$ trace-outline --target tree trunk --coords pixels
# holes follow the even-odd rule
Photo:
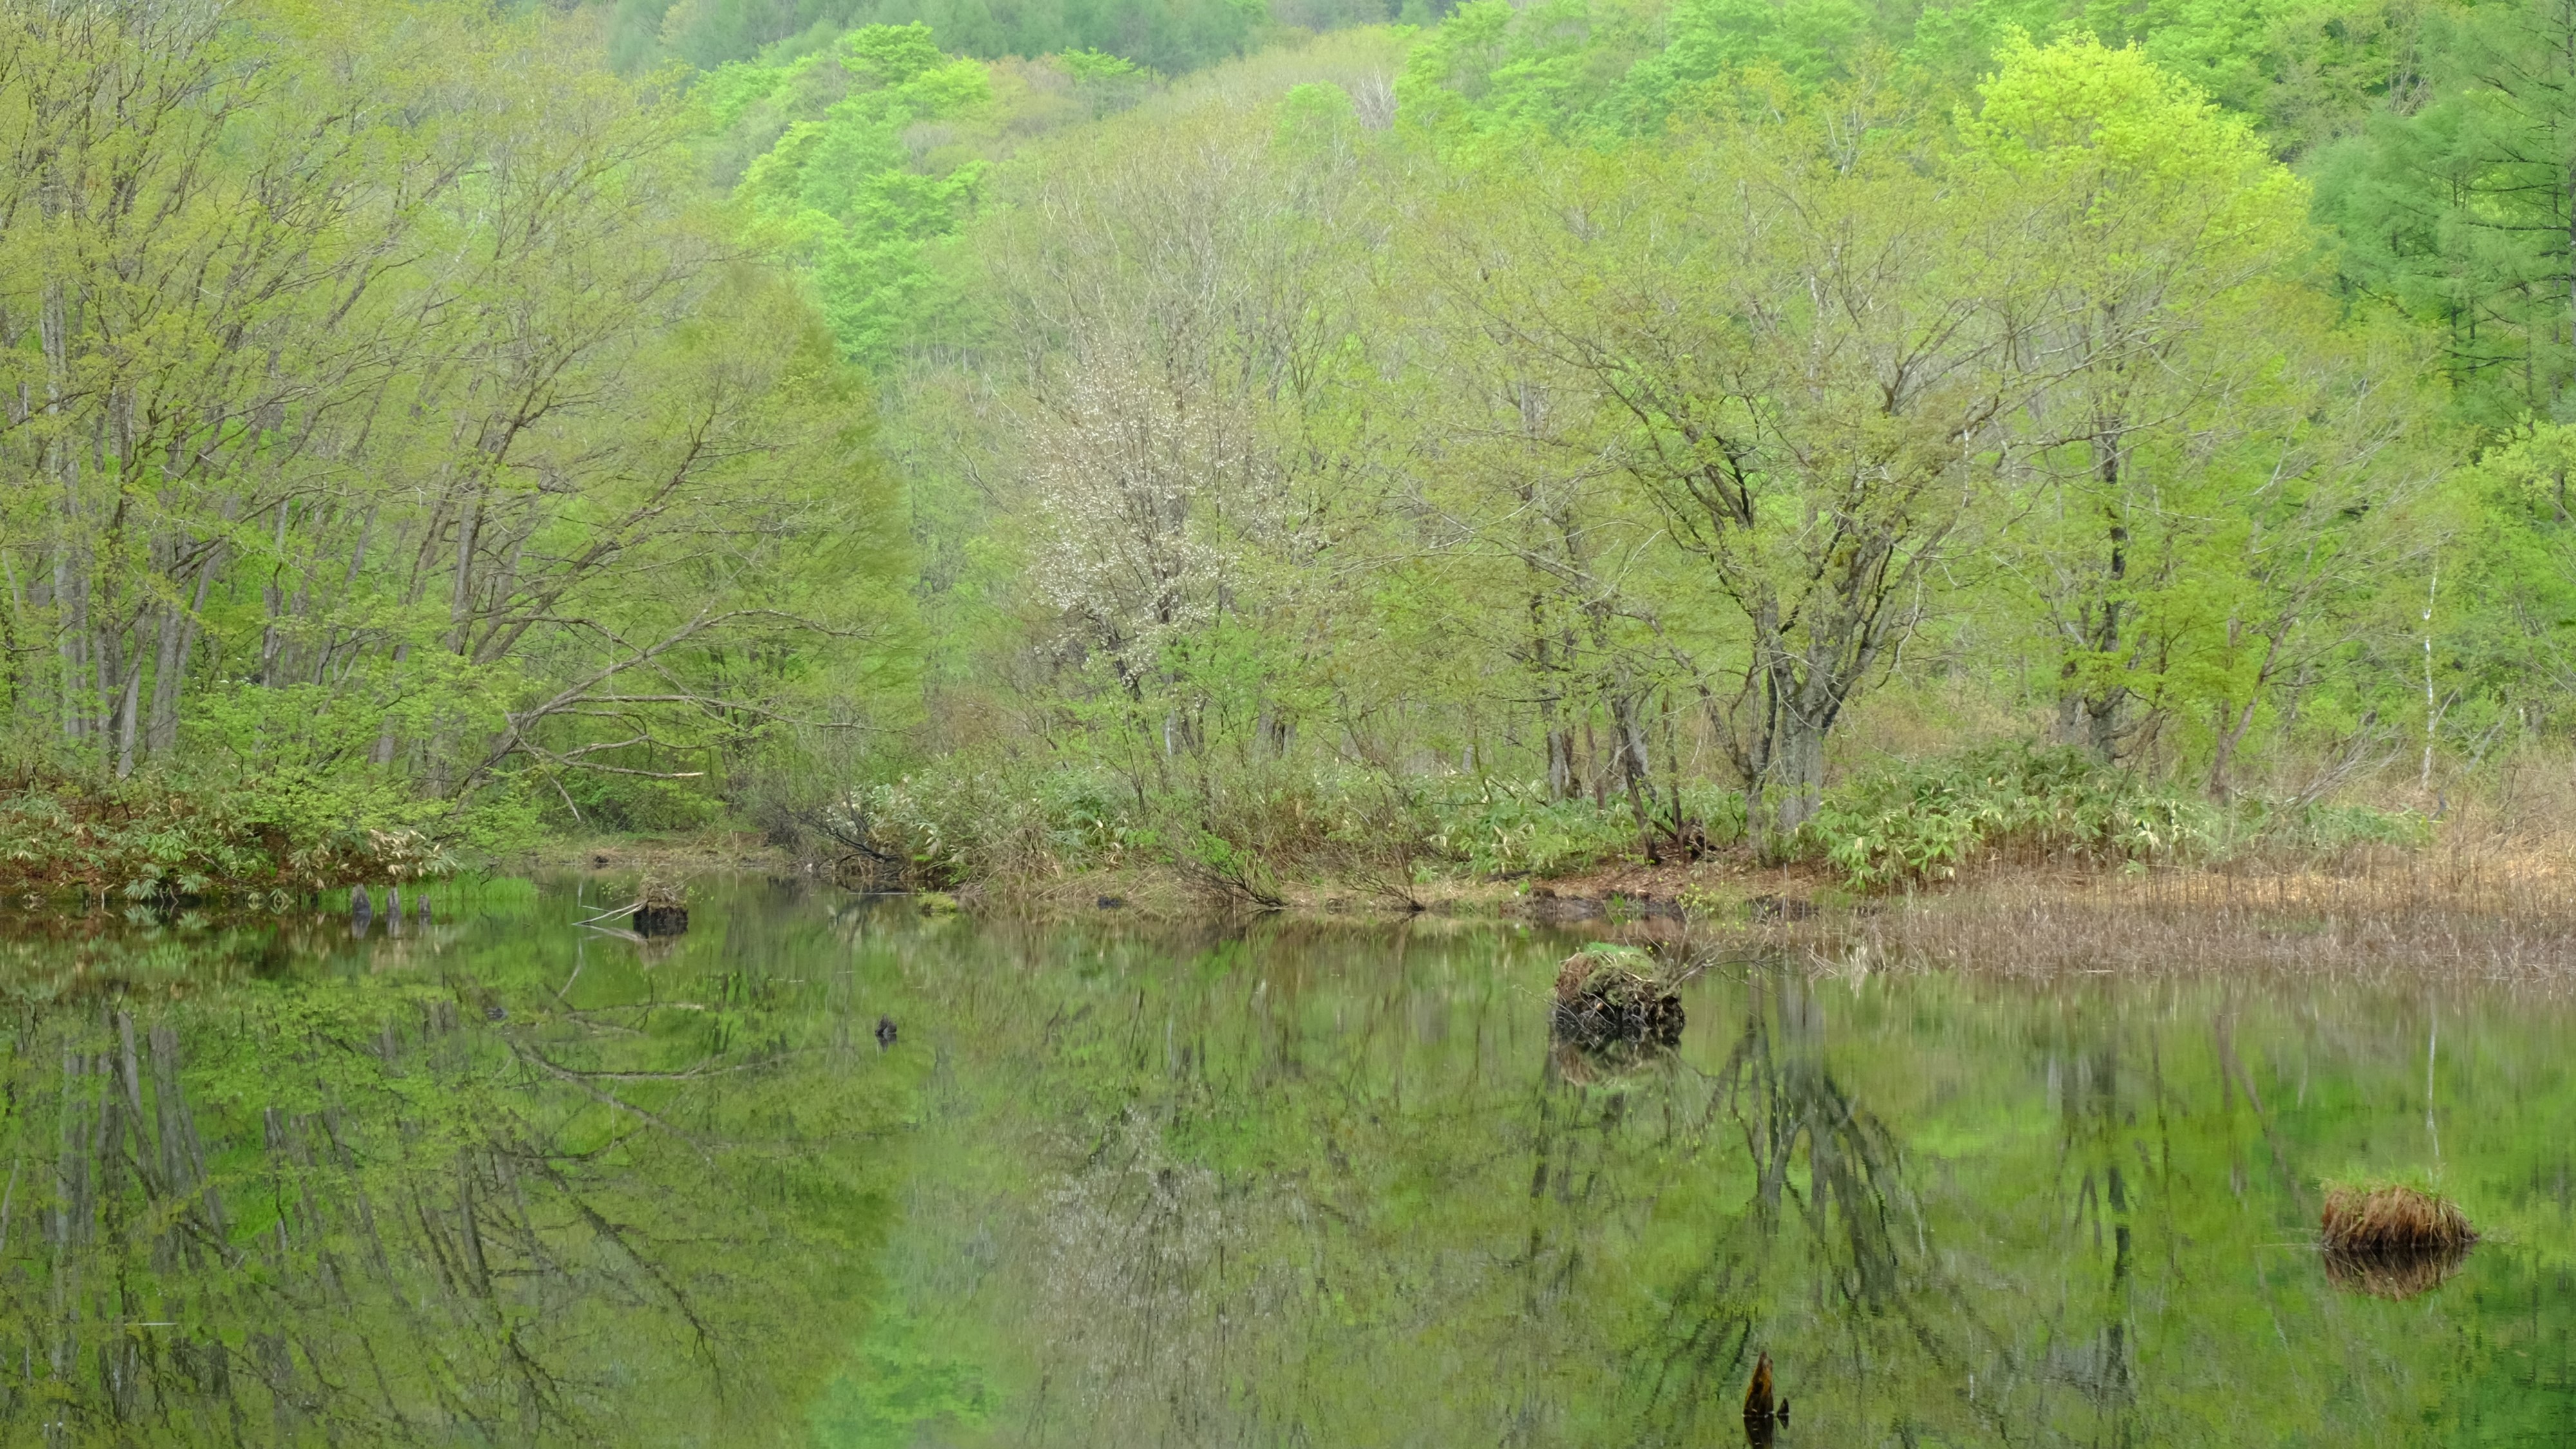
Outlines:
[[[1799,834],[1820,808],[1823,773],[1822,754],[1829,721],[1821,722],[1789,700],[1775,702],[1767,727],[1763,763],[1748,792],[1748,824],[1764,861],[1785,861],[1793,851]]]
[[[133,769],[138,739],[138,717],[140,705],[140,685],[144,663],[139,639],[131,660],[126,663],[123,685],[117,706],[117,755],[115,774],[120,780],[129,777]]]
[[[1546,712],[1547,722],[1544,733],[1547,757],[1548,795],[1552,802],[1573,799],[1576,793],[1574,771],[1574,743],[1572,733],[1556,723],[1552,709]]]
[[[198,569],[192,601],[184,613],[175,612],[163,624],[160,657],[157,661],[146,745],[150,754],[163,755],[175,751],[181,695],[211,583],[223,550],[219,546],[211,550]]]

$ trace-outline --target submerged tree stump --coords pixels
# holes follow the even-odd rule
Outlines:
[[[1766,1449],[1774,1443],[1775,1427],[1788,1423],[1789,1405],[1786,1397],[1774,1398],[1773,1370],[1767,1352],[1760,1354],[1746,1392],[1743,1413],[1748,1445],[1753,1449]]]
[[[681,890],[677,887],[648,879],[640,891],[638,904],[631,917],[631,928],[639,935],[647,937],[663,937],[680,935],[688,929],[689,916]]]
[[[1632,948],[1595,944],[1584,947],[1562,963],[1555,983],[1552,1026],[1558,1040],[1596,1049],[1615,1045],[1669,1047],[1678,1043],[1685,1018],[1679,997],[1654,974],[1652,958]]]

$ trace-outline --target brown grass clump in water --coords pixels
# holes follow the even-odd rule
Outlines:
[[[2461,1209],[2447,1199],[2409,1187],[2332,1185],[2328,1190],[2321,1220],[2326,1275],[2335,1288],[2395,1301],[2413,1298],[2439,1287],[2459,1271],[2479,1237]]]
[[[2328,1190],[2322,1216],[2322,1233],[2327,1248],[2335,1254],[2384,1258],[2421,1256],[2463,1250],[2477,1241],[2478,1235],[2457,1205],[2444,1198],[2399,1184],[2367,1188],[2338,1184]]]
[[[676,936],[687,931],[689,917],[683,887],[649,874],[639,887],[639,898],[631,919],[631,929],[644,936]]]

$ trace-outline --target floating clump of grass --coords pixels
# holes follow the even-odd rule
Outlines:
[[[2330,1185],[2320,1220],[2328,1282],[2341,1289],[2393,1300],[2412,1298],[2440,1286],[2459,1271],[2479,1236],[2464,1212],[2447,1198],[2409,1186],[2390,1184],[2372,1186]]]
[[[2345,1255],[2378,1256],[2418,1255],[2462,1250],[2474,1244],[2479,1237],[2463,1211],[2448,1199],[2403,1184],[2371,1186],[2335,1185],[2328,1189],[2321,1220],[2323,1239],[2328,1251]]]

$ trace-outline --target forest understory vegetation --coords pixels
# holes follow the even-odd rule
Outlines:
[[[2075,751],[2010,742],[1948,758],[1866,772],[1831,790],[1789,851],[1757,851],[1721,791],[1682,794],[1681,830],[1658,804],[1642,837],[1627,801],[1547,801],[1462,777],[1423,786],[1355,772],[1337,779],[1285,774],[1160,796],[1101,776],[917,775],[849,799],[829,818],[773,820],[771,835],[858,889],[955,891],[992,905],[1056,913],[1120,907],[1170,913],[1219,908],[1377,914],[1522,912],[1553,919],[1618,921],[1652,914],[1761,925],[1815,919],[1825,931],[1864,918],[1881,938],[1895,919],[1968,934],[1979,920],[2006,934],[2035,902],[2070,921],[2097,910],[2111,932],[2126,914],[2250,923],[2267,915],[2415,916],[2438,905],[2448,917],[2492,920],[2502,938],[2550,943],[2576,925],[2576,843],[2562,825],[2576,802],[2552,785],[2570,772],[2564,759],[2514,761],[2475,794],[2420,804],[2409,785],[2389,788],[2385,805],[2246,793],[2222,805],[2094,764]],[[2036,938],[2007,953],[2017,959],[2072,959],[2103,946],[2090,933],[2054,952]],[[2124,942],[2114,954],[2152,958],[2167,947],[2154,937]],[[1963,955],[1960,941],[1921,936],[1906,947]],[[2332,954],[2340,945],[2317,939],[2301,951]],[[2177,961],[2202,949],[2172,940]],[[2507,955],[2539,959],[2526,943]]]
[[[1797,931],[1822,906],[1935,955],[1993,950],[2017,912],[2243,921],[2261,881],[2280,923],[2381,905],[2439,950],[2529,958],[2569,848],[2537,801],[2576,790],[2576,271],[2565,245],[2576,165],[2534,141],[2576,124],[2576,2],[2352,0],[2211,14],[2019,3],[1672,0],[900,9],[852,0],[382,5],[368,19],[295,0],[0,5],[0,362],[11,487],[0,507],[0,895],[142,902],[323,891],[563,854],[572,840],[762,838],[855,887],[933,891],[1013,909],[1532,909],[1610,898]],[[2253,926],[2257,954],[2393,948]]]

